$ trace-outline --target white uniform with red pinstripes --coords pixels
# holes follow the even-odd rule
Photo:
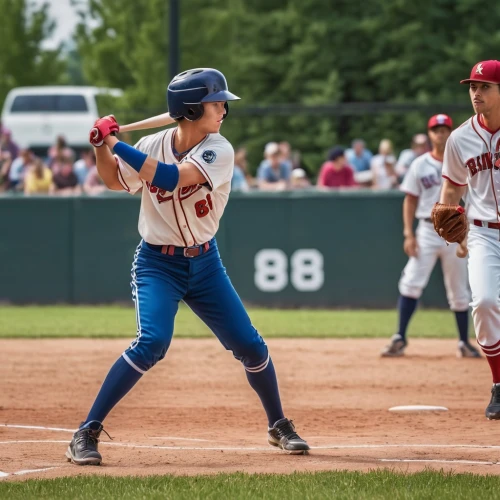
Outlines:
[[[468,186],[468,193],[466,199],[466,211],[470,224],[468,241],[469,257],[468,269],[472,296],[472,311],[477,340],[489,360],[494,378],[500,378],[500,215],[498,202],[500,198],[500,130],[494,131],[488,129],[483,123],[479,114],[468,120],[452,133],[446,144],[443,168],[443,177],[457,185]]]
[[[142,189],[142,200],[138,226],[141,237],[148,243],[158,245],[170,245],[185,247],[202,244],[212,239],[216,233],[229,196],[234,164],[234,152],[230,143],[219,134],[209,134],[178,161],[174,154],[173,147],[176,128],[172,128],[143,138],[134,147],[139,150],[164,163],[177,164],[187,161],[197,166],[206,179],[206,183],[176,189],[173,193],[162,190],[141,179],[136,171],[117,156],[118,174],[120,182],[125,190],[132,194]]]

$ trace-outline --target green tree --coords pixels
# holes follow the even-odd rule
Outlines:
[[[428,112],[353,113],[349,116],[333,116],[322,112],[323,106],[341,103],[383,103],[432,105],[436,112],[446,112],[457,104],[468,106],[467,90],[458,84],[476,61],[498,58],[500,3],[493,3],[485,10],[479,0],[365,0],[362,5],[350,0],[231,0],[182,0],[180,34],[182,70],[192,67],[215,67],[223,71],[233,92],[242,97],[241,103],[231,103],[232,115],[222,131],[234,145],[246,144],[254,170],[261,158],[264,145],[268,140],[287,140],[301,152],[305,167],[311,172],[317,171],[328,149],[337,143],[348,145],[354,137],[363,137],[374,151],[383,137],[391,138],[398,150],[408,146],[412,135],[425,130]],[[97,27],[91,29],[86,21],[81,24],[77,38],[86,77],[92,83],[124,88],[128,109],[143,110],[143,116],[166,109],[165,92],[168,81],[168,0],[91,0],[90,15],[97,19]],[[277,112],[272,115],[261,113],[270,106],[286,106],[291,104],[315,107],[309,114],[298,112],[292,116]],[[452,114],[457,125],[468,116],[467,112]],[[250,115],[244,111],[251,108],[260,113]]]
[[[61,83],[65,78],[65,63],[60,57],[60,49],[44,50],[40,44],[51,35],[55,26],[54,22],[48,18],[48,5],[44,3],[41,7],[36,8],[25,0],[0,0],[0,11],[2,15],[2,28],[0,32],[0,44],[3,48],[0,52],[0,100],[3,102],[9,90],[18,86],[41,85],[48,85]]]

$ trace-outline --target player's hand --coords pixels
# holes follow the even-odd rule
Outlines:
[[[406,236],[404,242],[404,250],[406,254],[410,257],[418,257],[418,245],[417,240],[414,235],[409,235],[411,236]]]
[[[456,252],[457,257],[461,258],[465,258],[468,254],[467,241],[468,240],[467,235],[464,240],[460,243],[458,244]]]
[[[112,123],[119,127],[117,128],[119,129],[120,127],[114,115],[110,114],[112,115],[107,115],[103,117],[96,121],[103,120],[105,120],[110,122],[111,123]]]
[[[95,147],[100,147],[104,144],[104,139],[111,134],[116,134],[119,130],[119,126],[112,115],[107,117],[96,120],[93,127],[90,131],[89,136],[89,143]]]

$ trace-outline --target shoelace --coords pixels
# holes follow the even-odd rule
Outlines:
[[[289,439],[301,439],[295,431],[295,428],[292,419],[281,424],[276,427],[280,436]]]
[[[78,437],[76,441],[77,444],[82,444],[84,448],[95,448],[99,440],[96,431],[89,429],[84,429],[84,432],[79,433]]]
[[[89,445],[97,446],[97,444],[99,441],[99,436],[101,431],[107,435],[110,440],[114,440],[107,432],[103,427],[100,431],[96,431],[92,429],[88,428],[83,430],[86,432],[81,433],[76,441],[78,443],[82,442],[86,447]]]

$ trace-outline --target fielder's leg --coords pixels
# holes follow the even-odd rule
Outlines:
[[[418,253],[417,257],[410,257],[403,271],[398,285],[400,294],[398,301],[398,331],[392,336],[390,344],[381,352],[381,357],[396,357],[403,356],[408,343],[406,336],[409,323],[416,309],[418,301],[421,296],[424,289],[427,285],[433,269],[436,263],[439,249],[442,243],[439,238],[434,232],[432,224],[422,221],[420,221],[416,234],[418,246]]]
[[[214,243],[207,254],[192,260],[192,279],[189,286],[189,291],[184,300],[189,307],[200,317],[215,334],[226,349],[231,350],[236,359],[242,361],[248,381],[259,397],[267,415],[269,427],[269,436],[268,441],[272,444],[292,453],[302,453],[309,450],[308,444],[297,435],[292,422],[285,418],[283,413],[275,370],[265,342],[251,323],[250,319],[238,295],[234,289],[223,266],[214,240]]]
[[[132,389],[145,372],[165,356],[172,337],[174,320],[178,307],[178,303],[185,292],[186,287],[182,280],[187,277],[187,265],[184,270],[172,257],[163,255],[140,245],[136,251],[132,271],[132,294],[136,307],[137,337],[111,368],[87,417],[75,434],[66,453],[67,459],[78,465],[99,465],[102,459],[97,447],[100,434],[103,429],[102,422],[115,405]]]
[[[473,358],[481,358],[479,351],[474,346],[469,343],[468,333],[469,327],[469,311],[470,295],[467,270],[467,258],[460,258],[456,256],[457,244],[451,244],[443,248],[440,254],[447,298],[450,308],[455,314],[459,338],[457,354],[458,357]]]
[[[478,227],[471,225],[469,231],[468,242],[469,256],[468,263],[469,279],[472,295],[472,314],[477,340],[487,359],[491,370],[493,382],[491,400],[485,412],[487,419],[500,419],[500,304],[499,300],[500,278],[500,250],[499,231],[493,229]]]

